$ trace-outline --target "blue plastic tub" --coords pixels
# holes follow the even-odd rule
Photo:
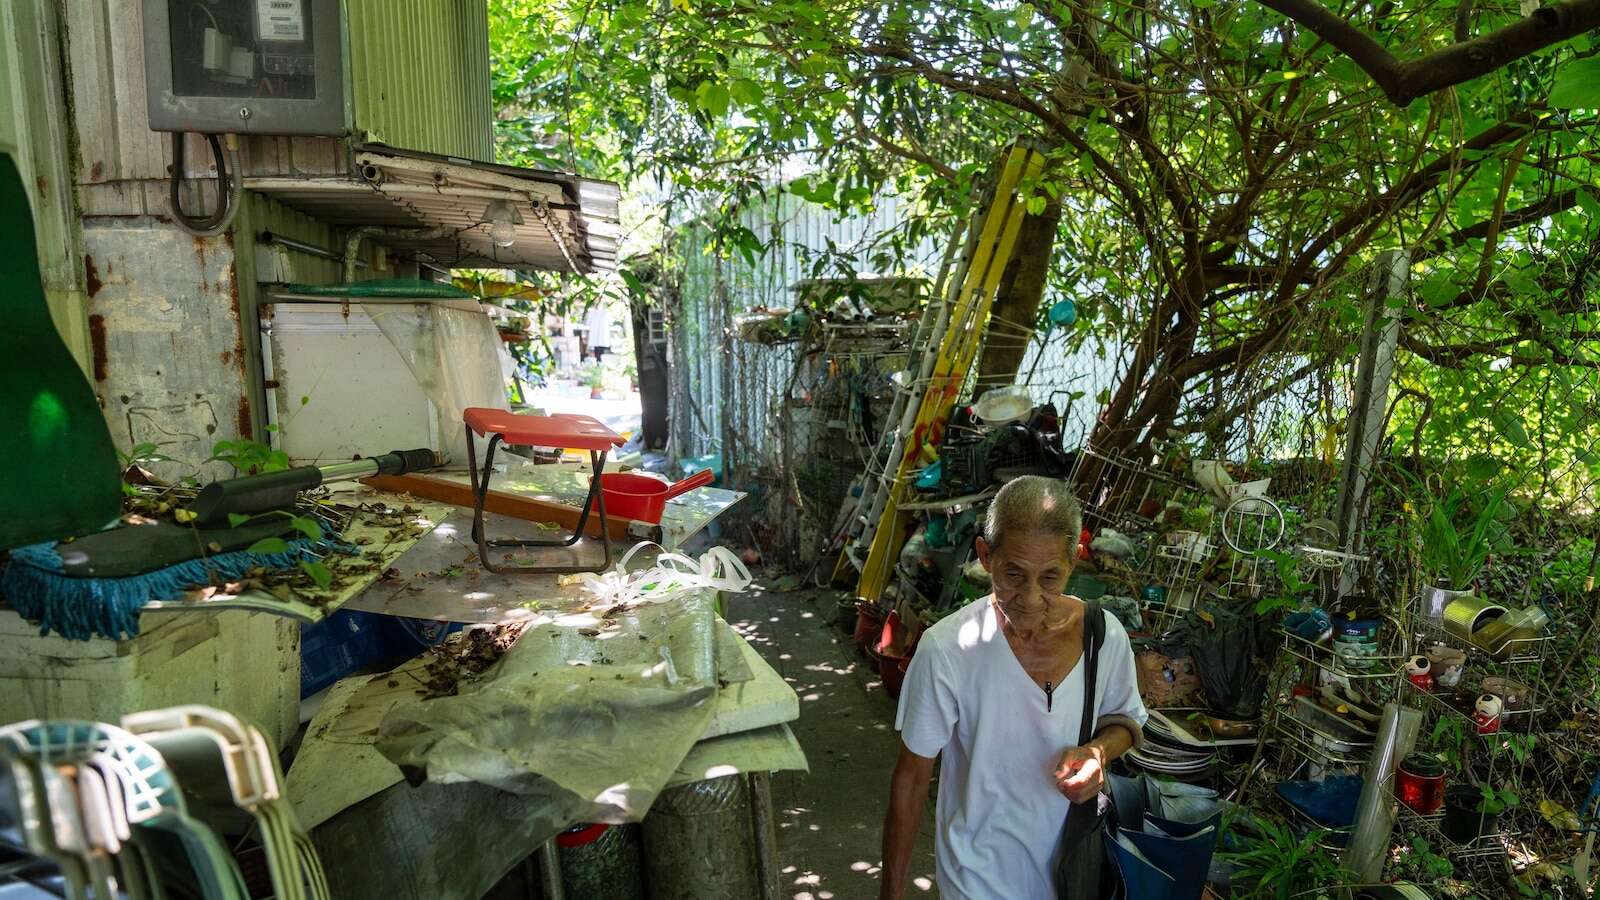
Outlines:
[[[315,694],[342,678],[361,672],[376,669],[412,657],[441,642],[450,634],[460,630],[462,624],[405,618],[351,610],[338,610],[320,622],[302,628],[301,698]]]

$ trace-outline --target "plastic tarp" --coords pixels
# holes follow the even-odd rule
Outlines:
[[[719,676],[713,593],[705,590],[665,604],[648,604],[624,613],[614,627],[550,624],[527,631],[499,662],[491,677],[471,683],[457,696],[399,704],[387,713],[379,730],[378,750],[403,770],[423,770],[431,783],[479,782],[513,793],[566,795],[581,804],[580,821],[617,823],[640,820],[711,722]]]
[[[361,308],[392,343],[437,412],[441,448],[448,462],[463,464],[463,410],[470,407],[509,409],[505,388],[507,381],[504,344],[489,317],[480,310],[467,310],[451,305],[414,303],[366,303]],[[484,448],[483,439],[475,439],[480,464]]]

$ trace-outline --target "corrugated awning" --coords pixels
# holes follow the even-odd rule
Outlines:
[[[245,178],[245,188],[269,195],[283,204],[334,225],[385,227],[418,231],[416,236],[380,236],[374,240],[393,249],[415,252],[445,267],[567,271],[583,274],[615,270],[620,231],[618,212],[620,189],[615,183],[580,178],[570,174],[504,166],[372,145],[356,146],[354,174],[341,176],[269,177]],[[511,223],[514,237],[509,246],[498,246],[490,235],[491,205],[503,200],[521,221]]]

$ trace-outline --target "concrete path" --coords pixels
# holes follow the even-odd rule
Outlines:
[[[895,705],[885,694],[875,671],[833,624],[834,602],[831,592],[773,593],[755,590],[729,599],[726,618],[793,687],[801,698],[800,718],[792,727],[810,762],[810,773],[780,772],[772,780],[778,831],[777,854],[784,900],[873,900],[877,897],[881,832],[892,768],[900,745],[893,724]],[[908,898],[937,897],[934,877],[932,791],[912,863]]]

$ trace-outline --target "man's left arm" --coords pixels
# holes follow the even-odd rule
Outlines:
[[[1097,692],[1095,735],[1086,745],[1067,749],[1056,772],[1057,788],[1074,803],[1086,803],[1099,792],[1104,782],[1105,771],[1111,762],[1142,742],[1142,726],[1148,715],[1137,690],[1137,674],[1130,640],[1121,624],[1108,615],[1108,624]]]

